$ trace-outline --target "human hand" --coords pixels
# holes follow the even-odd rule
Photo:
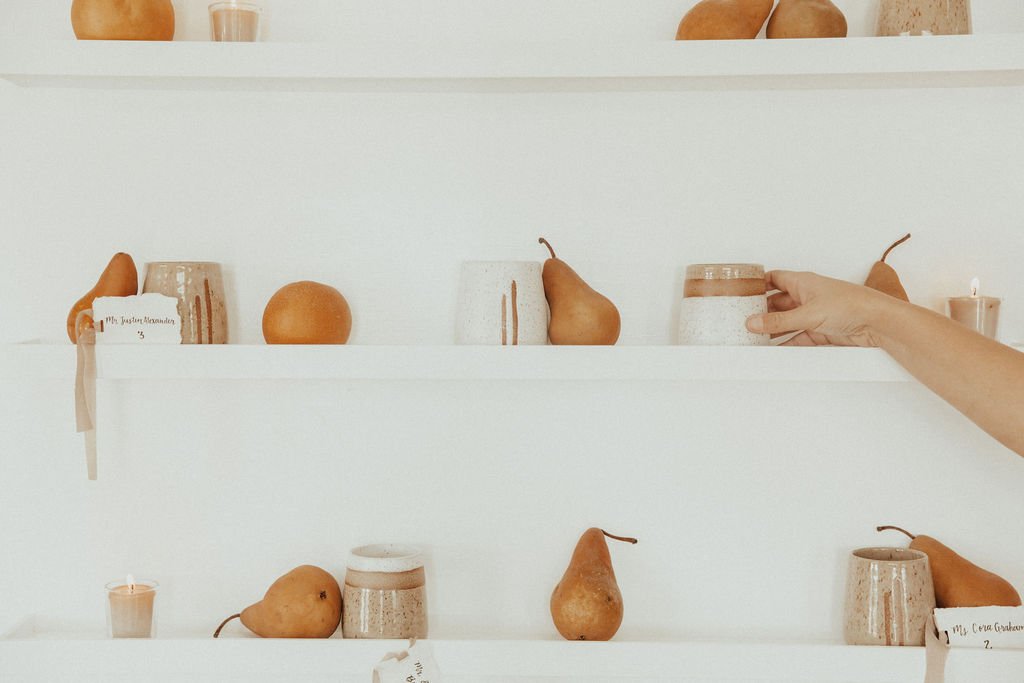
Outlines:
[[[799,272],[776,270],[766,274],[767,291],[780,290],[768,297],[768,313],[751,316],[747,321],[747,328],[752,332],[779,336],[787,333],[800,332],[785,345],[809,346],[813,345],[878,346],[878,336],[870,323],[897,300],[887,295],[869,288],[807,272]]]

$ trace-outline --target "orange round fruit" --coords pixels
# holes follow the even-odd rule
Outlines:
[[[349,338],[352,322],[350,307],[339,291],[333,287],[312,281],[301,281],[286,285],[276,292],[265,307],[262,323],[264,338],[268,344],[345,344]]]

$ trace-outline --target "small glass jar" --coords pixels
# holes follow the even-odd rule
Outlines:
[[[211,30],[211,40],[218,42],[256,42],[260,39],[261,8],[257,5],[246,2],[228,1],[209,4],[209,11]]]
[[[971,11],[970,0],[880,0],[876,32],[878,36],[925,35],[958,35],[971,33]]]
[[[363,546],[352,550],[349,556],[343,591],[342,629],[344,638],[389,639],[427,638],[428,633],[425,578],[422,554],[416,547],[382,544]]]
[[[770,341],[770,335],[750,333],[746,327],[746,321],[749,316],[767,311],[766,286],[764,268],[758,264],[695,264],[687,267],[678,330],[678,343],[684,345],[767,345]]]

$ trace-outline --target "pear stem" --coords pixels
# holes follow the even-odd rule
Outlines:
[[[611,534],[601,528],[602,533],[606,536],[613,539],[621,541],[628,542],[634,544],[638,543],[638,539],[629,537],[624,537]]]
[[[224,620],[217,628],[213,635],[214,638],[218,638],[222,630],[227,623],[236,618],[238,618],[242,615],[239,613],[231,616]]]
[[[888,255],[897,247],[907,241],[911,238],[911,234],[909,233],[903,237],[895,242],[886,249],[881,258],[880,261],[884,263]]]
[[[553,249],[549,242],[543,237],[538,238],[538,242],[545,245],[548,249],[551,255],[552,260],[557,258]]]
[[[876,527],[876,531],[895,530],[900,532],[908,536],[912,540],[917,537],[904,529],[894,526],[888,525],[886,526],[880,526]]]

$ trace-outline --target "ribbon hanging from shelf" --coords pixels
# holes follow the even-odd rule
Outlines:
[[[77,432],[84,434],[88,480],[97,480],[96,417],[96,359],[95,352],[96,334],[94,328],[82,329],[77,338],[77,361],[75,390],[76,424]],[[92,311],[83,311],[84,314]]]
[[[947,636],[939,633],[936,626],[933,612],[929,614],[925,629],[926,669],[924,683],[944,683],[946,662],[950,648]]]

